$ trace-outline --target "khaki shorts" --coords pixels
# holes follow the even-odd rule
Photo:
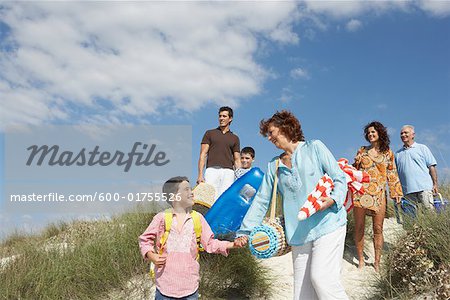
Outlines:
[[[413,202],[417,204],[422,204],[425,208],[430,209],[434,209],[434,203],[433,192],[430,190],[426,191],[423,191],[407,194],[404,197],[408,200]]]

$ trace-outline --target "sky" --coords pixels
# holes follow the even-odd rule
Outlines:
[[[300,120],[306,139],[321,139],[337,158],[344,157],[352,160],[358,148],[366,143],[363,137],[363,126],[373,120],[381,121],[389,130],[393,151],[402,146],[398,135],[403,124],[413,124],[416,128],[416,140],[429,146],[437,160],[440,181],[450,180],[450,1],[400,1],[202,2],[184,2],[3,2],[0,6],[0,141],[0,179],[3,184],[5,159],[3,134],[12,126],[25,125],[192,125],[192,172],[188,176],[195,182],[200,141],[204,132],[217,126],[218,107],[228,105],[234,109],[234,118],[230,129],[240,137],[241,146],[252,146],[256,151],[255,165],[265,171],[268,160],[281,152],[260,135],[258,127],[260,121],[283,109],[291,110]],[[0,224],[5,232],[38,228],[55,217],[35,214],[15,215],[0,211]]]

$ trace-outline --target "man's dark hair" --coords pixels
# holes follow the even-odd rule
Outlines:
[[[242,148],[242,149],[240,153],[243,154],[250,154],[253,159],[255,158],[255,150],[251,147],[246,147]]]
[[[185,181],[189,182],[189,180],[187,177],[183,176],[179,176],[171,178],[165,182],[162,188],[162,192],[166,194],[167,198],[169,198],[169,194],[171,193],[173,194],[177,194],[178,190],[179,184]]]
[[[230,107],[226,106],[220,108],[218,113],[220,114],[220,112],[225,111],[227,111],[229,115],[229,117],[233,118],[233,111]]]

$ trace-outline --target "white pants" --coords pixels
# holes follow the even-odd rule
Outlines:
[[[333,299],[349,299],[340,281],[340,276],[345,242],[346,226],[342,226],[336,230],[314,241],[301,246],[292,246],[292,252],[294,275],[294,300]]]
[[[226,190],[233,184],[234,180],[234,171],[231,169],[210,167],[205,169],[205,182],[214,186],[216,192],[215,199],[218,199],[222,193]]]

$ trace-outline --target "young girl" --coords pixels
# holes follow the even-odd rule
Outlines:
[[[176,200],[171,202],[172,210],[158,213],[145,231],[139,238],[140,251],[144,259],[151,261],[155,266],[155,281],[156,287],[155,300],[164,299],[198,299],[199,273],[199,264],[198,260],[199,242],[207,253],[219,253],[228,256],[228,249],[236,247],[234,242],[216,240],[210,227],[202,215],[192,210],[193,203],[193,194],[187,177],[175,177],[168,180],[163,187],[163,195]],[[196,235],[196,221],[201,225],[201,234],[198,242]],[[167,229],[166,225],[170,227],[168,234],[162,239]],[[168,216],[171,221],[170,225],[166,224]]]

